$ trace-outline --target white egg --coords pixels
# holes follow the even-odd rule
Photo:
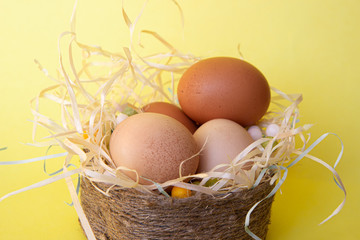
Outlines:
[[[199,148],[204,147],[200,154],[200,160],[198,169],[198,173],[211,171],[216,166],[220,164],[228,164],[249,145],[254,141],[246,130],[239,124],[233,121],[225,119],[214,119],[205,123],[198,128],[194,134],[195,141],[198,143]],[[222,171],[225,169],[219,169],[216,171]]]

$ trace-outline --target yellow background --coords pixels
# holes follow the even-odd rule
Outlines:
[[[185,28],[182,34],[180,16],[176,6],[169,0],[150,0],[139,23],[139,27],[156,31],[182,51],[204,56],[214,56],[219,55],[238,56],[237,45],[240,44],[242,55],[262,71],[272,85],[288,93],[303,93],[304,101],[300,106],[302,123],[316,123],[311,130],[313,141],[327,131],[337,133],[344,142],[345,150],[342,160],[337,169],[348,191],[347,203],[340,213],[324,225],[317,226],[343,200],[343,194],[333,181],[331,173],[318,164],[305,159],[290,170],[288,178],[282,188],[282,194],[278,193],[274,202],[268,239],[360,239],[360,226],[358,220],[360,212],[359,163],[358,154],[359,150],[360,86],[359,70],[360,62],[360,33],[358,25],[360,21],[360,0],[287,0],[232,0],[222,1],[190,0],[178,1],[182,7],[185,19]],[[46,149],[26,146],[21,143],[31,142],[32,123],[27,119],[32,119],[29,102],[41,89],[52,84],[37,68],[33,61],[35,57],[53,74],[58,66],[57,40],[60,33],[70,29],[69,23],[74,0],[53,1],[37,0],[27,1],[23,0],[11,1],[0,0],[0,148],[7,146],[8,150],[0,152],[0,161],[20,160],[44,155]],[[63,202],[71,202],[64,180],[51,185],[23,193],[9,198],[0,203],[0,239],[85,239],[79,226],[74,208],[68,206]],[[79,0],[77,28],[79,40],[89,44],[95,44],[114,51],[120,51],[128,42],[128,32],[121,15],[122,1],[112,1]],[[42,169],[42,162],[14,166],[0,166],[0,196],[47,178]],[[329,137],[311,152],[332,165],[340,149],[339,141],[334,137]],[[124,0],[124,5],[131,19],[135,18],[144,1],[134,0]]]

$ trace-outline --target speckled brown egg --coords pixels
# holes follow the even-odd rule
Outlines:
[[[177,92],[180,105],[183,111],[193,120],[201,124],[213,119],[220,118],[228,119],[236,122],[244,126],[249,126],[254,124],[263,117],[269,107],[270,99],[270,87],[265,77],[256,67],[245,61],[236,58],[226,57],[215,57],[202,60],[194,64],[186,70],[179,81]]]
[[[145,179],[150,179],[158,183],[162,183],[179,177],[179,168],[181,163],[187,159],[182,166],[182,175],[187,176],[195,173],[199,162],[199,156],[194,156],[198,151],[197,145],[192,135],[186,127],[176,120],[166,115],[155,113],[140,113],[129,117],[123,121],[116,127],[111,136],[109,147],[111,157],[117,167],[122,166],[136,170],[139,175],[141,184],[151,184],[153,183]],[[135,180],[136,176],[133,172],[124,171],[125,174]]]
[[[163,114],[171,117],[177,120],[183,124],[184,126],[188,128],[191,133],[195,132],[197,128],[197,125],[187,116],[186,115],[179,107],[173,104],[165,102],[153,102],[144,106],[141,110],[144,112],[150,112]]]

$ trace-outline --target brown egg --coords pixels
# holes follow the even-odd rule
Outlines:
[[[191,133],[195,132],[197,128],[197,125],[187,116],[185,114],[179,107],[173,104],[165,102],[154,102],[144,106],[141,110],[144,112],[150,112],[163,114],[171,117],[177,120],[187,127]]]
[[[110,141],[109,148],[112,159],[117,167],[122,166],[136,170],[139,176],[149,179],[158,183],[162,183],[179,177],[179,168],[182,161],[188,159],[182,166],[182,175],[187,176],[195,173],[198,166],[199,156],[194,156],[198,151],[198,147],[192,135],[184,125],[174,119],[165,115],[156,113],[140,113],[129,117],[123,121],[116,127],[111,136]],[[135,180],[137,176],[133,173],[124,170],[125,174]],[[151,184],[153,183],[140,177],[140,184]]]
[[[200,148],[204,147],[200,155],[200,160],[198,170],[199,173],[209,171],[219,164],[228,164],[241,152],[249,145],[254,142],[249,133],[242,126],[235,122],[227,119],[213,119],[200,126],[194,134],[195,140]],[[245,164],[244,169],[248,169],[251,168],[251,164]],[[222,171],[226,169],[219,169],[216,171]]]
[[[212,119],[223,118],[232,120],[244,126],[249,126],[254,124],[263,117],[269,107],[270,99],[270,88],[268,82],[260,71],[248,62],[236,58],[226,57],[215,57],[202,60],[194,64],[184,73],[179,82],[177,92],[180,105],[185,114],[195,121],[201,124]]]

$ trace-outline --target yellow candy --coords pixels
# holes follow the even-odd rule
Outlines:
[[[89,137],[87,133],[83,133],[83,138],[86,139]]]
[[[174,186],[172,189],[171,194],[172,197],[175,198],[186,198],[191,196],[191,190],[179,187]]]
[[[88,131],[84,131],[83,135],[82,135],[84,139],[87,139],[89,136],[87,132]],[[97,134],[99,130],[96,130],[94,134],[94,137],[96,137],[96,133]]]

